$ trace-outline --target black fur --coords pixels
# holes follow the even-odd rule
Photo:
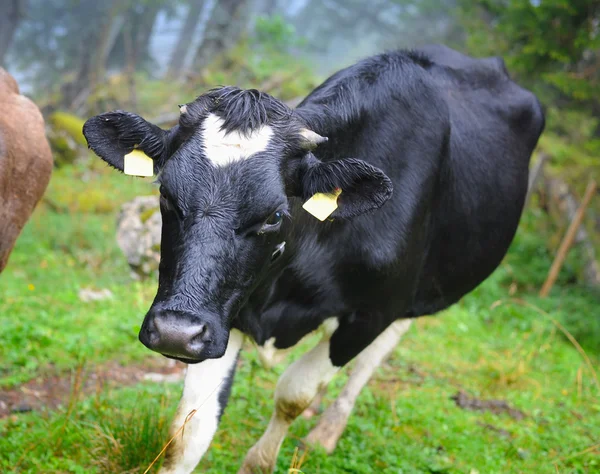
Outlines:
[[[304,184],[299,194],[305,201],[316,193],[327,193],[336,188],[341,188],[343,192],[338,199],[339,206],[330,217],[350,219],[369,211],[380,208],[392,196],[393,186],[391,180],[380,170],[363,161],[350,158],[328,162],[321,162],[315,159],[310,161],[311,165],[305,167],[302,171],[299,180]]]
[[[195,355],[195,361],[224,354],[227,341],[223,334],[235,326],[261,344],[273,336],[279,349],[291,346],[330,316],[339,316],[340,325],[331,339],[330,358],[339,367],[351,360],[395,319],[436,313],[452,304],[481,283],[500,263],[514,237],[526,195],[529,158],[544,127],[544,115],[535,96],[512,82],[499,58],[473,59],[445,47],[433,46],[413,51],[400,51],[371,57],[337,73],[316,89],[293,111],[268,94],[229,87],[213,89],[189,104],[178,125],[167,133],[127,114],[122,121],[92,118],[84,131],[93,150],[114,166],[120,165],[117,155],[142,137],[141,145],[161,166],[163,237],[158,293],[146,319],[165,308],[212,322],[210,347]],[[274,134],[267,151],[219,169],[209,164],[204,154],[201,123],[209,112],[221,116],[226,130],[247,133],[262,125],[272,126]],[[302,202],[315,192],[330,192],[337,187],[343,188],[332,221],[320,222],[301,209]],[[299,132],[305,126],[330,140],[311,153],[303,150]],[[284,255],[271,264],[271,253],[280,242],[287,241]],[[268,226],[276,210],[290,215],[279,224]]]
[[[220,421],[221,419],[229,399],[231,392],[236,369],[237,363],[238,354],[233,365],[230,368],[219,389],[219,399],[218,397],[219,405],[218,420]]]
[[[151,124],[135,114],[122,111],[115,111],[91,118],[84,124],[83,133],[91,149],[113,167],[123,172],[124,155],[129,153],[135,148],[141,149],[150,157],[157,160],[164,156],[167,149],[167,133],[155,125]],[[155,167],[156,172],[159,168],[158,162]]]

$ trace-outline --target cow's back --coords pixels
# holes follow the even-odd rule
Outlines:
[[[296,109],[309,127],[330,140],[314,152],[321,161],[356,156],[383,170],[394,183],[393,197],[374,215],[356,219],[349,225],[339,224],[344,245],[330,244],[329,251],[334,252],[338,263],[349,261],[356,267],[356,255],[360,255],[361,273],[374,269],[368,280],[377,281],[376,285],[353,286],[352,278],[343,298],[353,305],[357,300],[386,305],[385,311],[398,311],[397,316],[417,316],[434,313],[454,303],[478,285],[499,265],[515,235],[527,190],[528,168],[532,152],[543,129],[544,121],[542,110],[535,96],[512,81],[500,58],[475,59],[443,46],[430,46],[416,50],[391,52],[368,58],[333,75],[308,96]]]
[[[449,155],[444,162],[432,215],[432,239],[411,315],[431,314],[453,303],[480,283],[498,266],[514,237],[522,211],[527,189],[529,164],[532,152],[544,127],[544,116],[539,102],[532,93],[520,87],[510,79],[503,62],[500,58],[473,59],[443,46],[429,46],[419,50],[433,63],[428,66],[431,76],[448,103],[451,127]]]
[[[16,81],[4,69],[0,68],[0,272],[6,266],[10,253],[21,231],[47,187],[52,169],[52,154],[45,135],[44,120],[38,108],[28,99],[20,94]]]

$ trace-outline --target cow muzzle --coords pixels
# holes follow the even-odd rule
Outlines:
[[[191,364],[200,362],[207,359],[221,357],[226,350],[228,331],[219,331],[218,317],[211,315],[197,315],[185,312],[163,309],[151,309],[146,316],[142,325],[139,335],[139,339],[146,347],[167,357]]]

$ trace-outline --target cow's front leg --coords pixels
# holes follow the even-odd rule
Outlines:
[[[303,411],[302,416],[306,419],[310,419],[316,415],[321,412],[321,406],[325,397],[327,393],[327,385],[324,385],[313,399],[309,406]]]
[[[329,453],[333,452],[345,428],[358,396],[375,371],[394,349],[403,335],[409,330],[412,320],[407,319],[394,322],[357,356],[355,365],[343,390],[336,400],[330,405],[320,418],[318,423],[306,438],[308,444],[320,444]]]
[[[275,393],[275,409],[265,433],[260,439],[249,451],[238,474],[271,473],[274,469],[278,453],[290,425],[309,405],[320,389],[327,384],[339,369],[332,364],[329,355],[329,341],[327,337],[317,344],[314,348],[288,367],[278,381]]]
[[[183,394],[174,420],[171,427],[171,436],[177,434],[167,449],[164,463],[159,474],[188,474],[192,472],[208,448],[216,431],[218,423],[226,405],[234,375],[236,362],[243,339],[243,333],[232,329],[225,355],[218,359],[210,359],[198,364],[188,366],[184,386]]]

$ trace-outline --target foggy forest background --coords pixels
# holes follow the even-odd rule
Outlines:
[[[564,185],[576,203],[591,178],[600,179],[600,3],[596,0],[111,0],[5,0],[0,3],[0,64],[16,77],[23,92],[32,97],[44,114],[57,168],[89,156],[80,129],[86,117],[117,108],[136,112],[166,128],[178,119],[177,104],[189,102],[210,87],[229,84],[265,91],[294,105],[333,72],[373,53],[439,42],[476,57],[501,56],[514,80],[535,92],[546,110],[547,126],[539,147],[547,162],[543,190],[538,203],[540,208],[549,213],[553,226],[559,230],[573,215],[573,209],[552,209],[553,195],[564,195]],[[589,234],[584,261],[586,280],[600,285],[596,253],[600,245],[600,204],[594,200],[584,222]],[[550,252],[556,251],[558,237],[548,238]]]
[[[523,84],[534,89],[546,105],[584,111],[594,118],[600,117],[600,4],[593,0],[566,1],[562,0],[442,0],[123,0],[7,0],[0,3],[0,63],[19,78],[22,88],[34,95],[45,107],[60,108],[83,114],[93,113],[109,93],[102,88],[121,79],[130,83],[129,96],[124,97],[134,108],[143,106],[134,95],[137,81],[164,80],[173,89],[173,81],[194,84],[200,94],[208,70],[240,73],[228,77],[288,95],[296,91],[283,84],[306,70],[315,75],[314,82],[362,57],[385,50],[441,42],[470,54],[503,56],[513,76]]]
[[[140,324],[156,291],[156,273],[132,274],[143,266],[131,263],[119,242],[119,220],[132,202],[150,202],[149,208],[133,207],[143,228],[159,225],[158,187],[147,180],[119,175],[89,151],[81,127],[90,116],[115,109],[130,110],[166,129],[179,119],[179,107],[216,85],[233,85],[265,91],[293,106],[333,72],[371,54],[439,42],[475,57],[502,56],[513,79],[537,94],[546,111],[547,125],[532,159],[531,192],[515,239],[500,268],[480,287],[438,318],[421,318],[361,396],[338,450],[331,456],[311,450],[303,472],[400,472],[423,473],[544,472],[577,473],[598,472],[600,317],[600,199],[596,191],[549,296],[540,295],[565,236],[594,180],[600,183],[600,0],[0,0],[0,65],[15,76],[23,93],[32,98],[42,111],[55,164],[49,186],[20,237],[0,281],[0,412],[3,400],[16,399],[15,412],[0,420],[0,472],[142,473],[162,449],[181,390],[178,384],[134,383],[167,359],[153,355],[137,340]],[[200,469],[204,472],[236,472],[246,450],[259,438],[270,416],[277,372],[259,370],[255,352],[245,350],[219,433]],[[463,392],[523,410],[525,418],[465,410],[458,405]],[[283,446],[277,472],[286,472],[311,421],[300,419]],[[158,267],[158,243],[133,236],[132,241],[149,247],[148,260]],[[328,402],[342,389],[345,374],[331,387]],[[90,301],[90,293],[105,299]]]

